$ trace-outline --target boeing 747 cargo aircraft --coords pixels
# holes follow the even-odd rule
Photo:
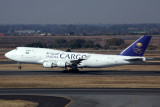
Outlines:
[[[114,55],[96,54],[84,53],[68,52],[52,49],[43,48],[23,47],[18,47],[6,53],[5,56],[10,59],[19,63],[18,68],[20,69],[22,68],[20,64],[22,62],[29,63],[42,64],[44,68],[51,68],[58,67],[62,67],[66,69],[66,71],[79,71],[78,68],[96,68],[107,67],[123,65],[137,63],[144,62],[147,60],[146,59],[143,55],[150,41],[152,36],[143,36],[140,38],[124,50],[119,54],[118,55]],[[66,68],[70,68],[69,70]]]

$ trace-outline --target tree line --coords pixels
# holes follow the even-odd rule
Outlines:
[[[91,36],[102,35],[134,35],[141,34],[141,35],[145,34],[156,35],[160,34],[160,24],[99,24],[95,25],[81,24],[74,25],[70,24],[66,25],[58,25],[54,24],[42,25],[30,24],[32,25],[0,25],[0,33],[5,33],[9,35],[16,35],[16,31],[25,30],[34,30],[36,33],[38,30],[38,33],[52,33],[52,35],[65,35],[65,34],[69,35],[73,35],[77,36],[79,35],[88,36],[93,35]],[[22,35],[24,35],[23,33]]]
[[[78,38],[79,39],[72,39],[67,41],[66,39],[59,39],[55,40],[52,44],[48,45],[44,43],[40,42],[38,42],[32,43],[27,45],[27,47],[32,47],[47,48],[67,48],[74,49],[87,48],[102,49],[114,49],[123,48],[119,46],[123,46],[123,44],[125,44],[124,40],[118,38],[114,38],[106,40],[106,42],[104,46],[103,46],[99,44],[95,44],[95,42],[91,40],[87,40]]]
[[[79,39],[72,39],[67,41],[66,39],[59,39],[55,40],[52,44],[49,44],[49,45],[45,43],[39,42],[37,42],[31,43],[25,46],[29,47],[33,47],[46,48],[68,48],[67,51],[70,51],[70,49],[82,49],[80,48],[87,49],[87,48],[94,49],[102,49],[109,50],[107,49],[111,50],[124,49],[129,45],[124,43],[126,42],[122,39],[118,38],[107,39],[104,45],[105,46],[103,46],[99,44],[95,44],[95,42],[91,40],[87,40],[78,38]],[[150,50],[155,50],[159,47],[153,45],[149,45],[147,49]]]

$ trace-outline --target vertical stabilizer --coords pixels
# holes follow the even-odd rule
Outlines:
[[[127,56],[143,56],[144,53],[150,41],[152,36],[143,36],[140,38],[128,47],[120,53],[120,55]]]

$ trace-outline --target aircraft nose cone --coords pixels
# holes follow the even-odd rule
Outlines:
[[[10,52],[7,52],[5,55],[5,57],[10,59],[11,55],[10,56]]]

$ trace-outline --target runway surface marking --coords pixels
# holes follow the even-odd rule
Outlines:
[[[136,100],[135,98],[132,98],[130,102],[128,103],[126,107],[128,107],[137,101]]]

